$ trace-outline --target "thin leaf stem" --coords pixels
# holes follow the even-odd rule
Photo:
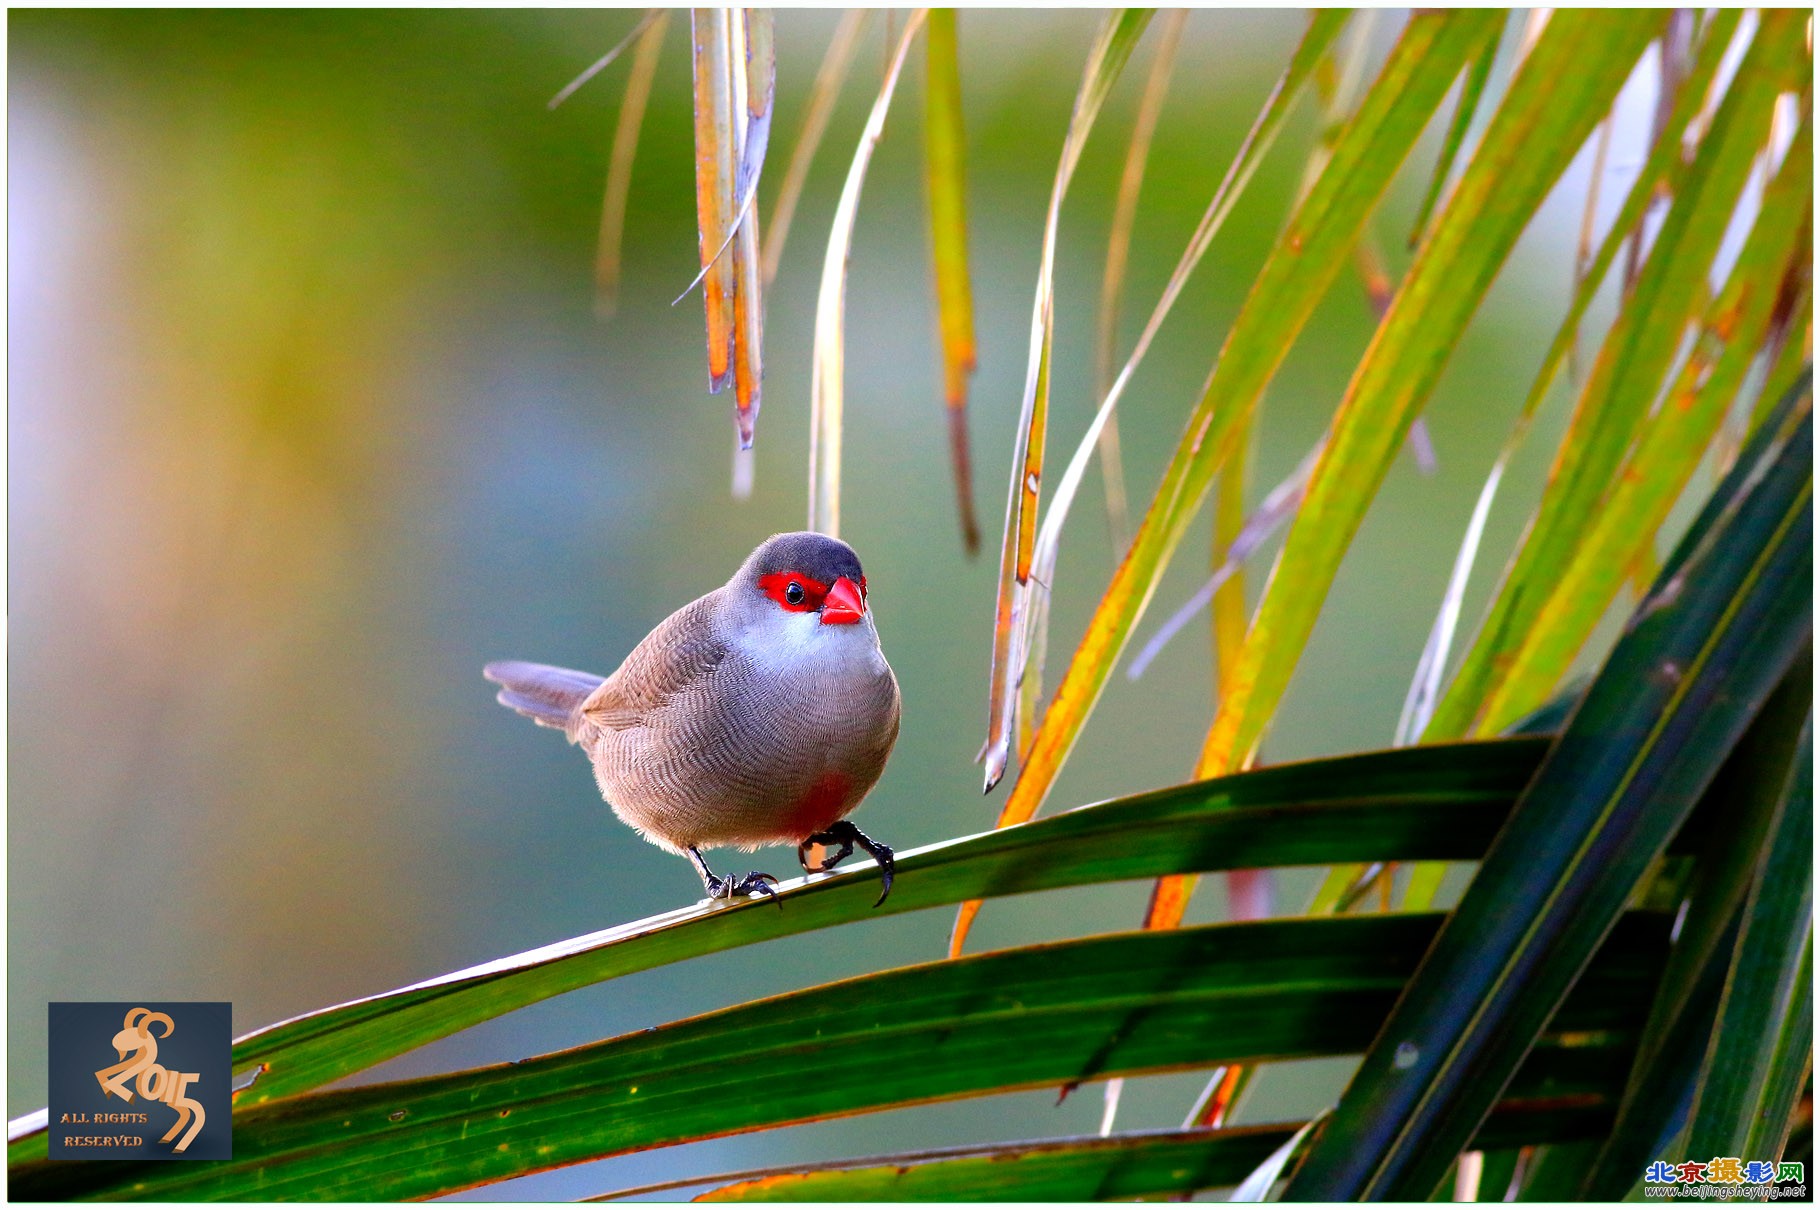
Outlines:
[[[595,311],[602,318],[610,317],[616,310],[622,263],[622,242],[629,192],[639,137],[669,21],[668,11],[658,11],[655,19],[642,23],[615,131],[606,181],[595,269]]]
[[[665,9],[648,9],[639,22],[611,49],[555,94],[545,107],[552,110],[560,105],[578,89],[613,62],[660,17],[668,15]]]
[[[846,9],[838,22],[815,78],[803,121],[774,204],[770,208],[770,218],[762,256],[762,280],[767,287],[776,279],[781,257],[813,159],[824,136],[843,84],[849,73],[857,43],[871,15],[871,9]]]
[[[809,464],[809,528],[838,537],[840,517],[842,419],[844,406],[844,307],[848,263],[859,198],[871,157],[880,139],[894,92],[911,45],[928,12],[920,8],[910,16],[895,47],[889,67],[854,154],[830,230],[817,304],[811,389],[811,434]]]
[[[1157,49],[1143,90],[1121,176],[1108,242],[1096,324],[1095,357],[1095,394],[1103,399],[1111,388],[1122,297],[1138,203],[1153,141],[1188,16],[1188,9],[1169,10],[1161,25]],[[1122,551],[1128,540],[1129,526],[1117,418],[1112,416],[1102,431],[1098,445],[1110,534],[1115,551]]]

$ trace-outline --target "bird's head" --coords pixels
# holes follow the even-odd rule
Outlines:
[[[731,583],[741,616],[750,624],[795,643],[843,644],[861,639],[876,646],[876,634],[867,602],[866,580],[856,553],[845,542],[813,531],[776,534],[758,547],[746,561]]]

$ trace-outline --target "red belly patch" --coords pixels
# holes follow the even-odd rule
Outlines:
[[[790,810],[788,821],[792,834],[799,840],[827,828],[846,814],[851,804],[852,780],[844,774],[830,771],[818,779]]]

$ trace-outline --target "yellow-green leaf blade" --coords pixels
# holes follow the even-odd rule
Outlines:
[[[1639,557],[1653,549],[1656,536],[1676,499],[1705,455],[1762,342],[1769,323],[1777,285],[1791,256],[1811,257],[1810,247],[1798,246],[1807,229],[1806,215],[1812,204],[1811,125],[1804,122],[1772,186],[1725,290],[1707,311],[1688,362],[1591,516],[1566,567],[1543,587],[1543,602],[1513,651],[1498,686],[1484,707],[1487,728],[1498,729],[1549,693],[1584,644]]]
[[[1521,410],[1523,418],[1532,416],[1541,403],[1561,363],[1574,345],[1578,327],[1616,256],[1640,224],[1653,201],[1665,193],[1678,196],[1690,165],[1683,155],[1683,139],[1702,113],[1706,96],[1739,23],[1742,9],[1717,9],[1707,24],[1689,72],[1682,78],[1670,116],[1651,148],[1644,166],[1597,251],[1582,272],[1566,314],[1545,355]]]
[[[1446,181],[1457,158],[1486,87],[1497,55],[1498,39],[1494,37],[1486,42],[1464,76],[1455,110],[1437,157],[1431,181],[1412,227],[1409,243],[1412,248],[1417,245],[1442,194]]]
[[[1122,394],[1175,302],[1281,130],[1286,117],[1350,15],[1350,9],[1325,9],[1314,12],[1303,38],[1231,162],[1118,377],[1114,381],[1060,479],[1038,536],[1035,569],[1038,590],[1030,596],[1029,649],[1014,680],[1021,676],[1027,709],[1020,704],[1020,757],[1028,758],[1030,745],[1023,734],[1033,717],[1046,654],[1048,609],[1055,583],[1061,533],[1101,433],[1110,425]],[[998,825],[1031,817],[1041,797],[1016,805],[1008,803]]]
[[[1563,10],[1554,15],[1520,71],[1353,377],[1333,425],[1333,431],[1252,625],[1232,696],[1224,699],[1207,740],[1203,768],[1242,760],[1255,745],[1285,689],[1347,547],[1417,412],[1421,408],[1506,256],[1554,184],[1610,105],[1662,20],[1654,13],[1591,13]]]
[[[977,552],[980,536],[974,508],[967,429],[968,380],[978,364],[967,246],[965,138],[955,9],[930,9],[926,36],[925,159],[933,264],[955,487],[964,546],[969,556]]]
[[[1351,242],[1474,49],[1497,23],[1496,15],[1461,11],[1414,15],[1359,112],[1338,139],[1334,155],[1255,282],[1134,541],[1105,592],[1036,735],[1034,745],[1001,816],[1001,822],[1030,818],[1046,795],[1154,591],[1162,572],[1221,463],[1229,456],[1232,438],[1316,305],[1346,266]]]
[[[1430,724],[1427,736],[1460,735],[1470,727],[1483,734],[1496,728],[1484,706],[1499,693],[1506,669],[1507,644],[1533,627],[1547,587],[1557,581],[1582,536],[1584,524],[1619,467],[1679,347],[1685,325],[1701,311],[1708,272],[1769,122],[1776,98],[1801,54],[1796,21],[1773,13],[1765,17],[1685,177],[1685,189],[1670,208],[1634,286],[1601,349],[1558,450],[1538,511],[1521,549],[1506,572],[1493,606]],[[1500,717],[1509,721],[1538,703],[1500,702]]]

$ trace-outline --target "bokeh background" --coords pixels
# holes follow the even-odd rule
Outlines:
[[[695,874],[612,820],[578,752],[495,705],[479,666],[511,656],[606,671],[669,610],[721,582],[759,539],[804,524],[809,352],[816,281],[835,197],[883,66],[882,22],[874,19],[813,172],[767,309],[765,395],[751,499],[730,498],[731,402],[706,394],[700,299],[669,303],[696,272],[685,21],[673,21],[637,157],[618,315],[596,319],[591,274],[606,158],[627,64],[617,63],[552,113],[549,96],[631,28],[634,11],[15,12],[9,14],[9,442],[8,1113],[43,1105],[46,1001],[143,997],[232,1001],[236,1031],[694,901]],[[1096,12],[968,10],[961,21],[979,357],[971,419],[986,553],[963,557],[949,480],[921,177],[917,54],[866,183],[851,263],[844,533],[865,559],[883,643],[904,688],[903,738],[858,822],[900,849],[989,828],[1005,791],[982,800],[974,759],[983,731],[996,553],[1045,203]],[[1439,470],[1401,458],[1357,540],[1263,752],[1272,761],[1387,745],[1467,517],[1566,296],[1590,155],[1585,153],[1501,278],[1428,411]],[[856,925],[656,970],[556,999],[394,1061],[361,1081],[520,1058],[850,974],[941,956],[951,910]],[[1199,11],[1190,19],[1140,207],[1123,340],[1127,348],[1304,23],[1296,12]],[[933,1106],[606,1160],[466,1194],[558,1199],[699,1172],[965,1141],[1091,1132],[1102,1102],[1094,1085],[1058,1104],[1052,1091]],[[1306,100],[1167,324],[1120,412],[1134,504],[1147,500],[1228,325],[1286,213],[1318,124]],[[1136,684],[1115,678],[1050,802],[1053,809],[1179,781],[1189,770],[1212,710],[1211,643],[1197,624]],[[1103,114],[1062,217],[1052,456],[1063,460],[1091,415],[1091,328],[1106,231],[1153,32]],[[1372,329],[1365,292],[1344,278],[1291,355],[1262,409],[1254,501],[1317,440]],[[994,902],[974,929],[972,949],[1135,926],[1148,886],[1126,884]],[[1094,472],[1074,510],[1058,576],[1052,651],[1065,659],[1115,561]],[[1559,389],[1500,497],[1466,609],[1474,619],[1533,502],[1566,406]],[[783,11],[770,181],[780,180],[835,13]],[[1284,1119],[1330,1101],[1349,1065],[1326,1061],[1267,1072],[1240,1120]],[[1119,1120],[1130,1128],[1177,1125],[1204,1077],[1185,1074],[1132,1081]],[[1639,165],[1629,150],[1656,91],[1646,67],[1627,91],[1599,213],[1612,213]],[[1376,228],[1395,268],[1441,133],[1435,129],[1400,180]],[[1144,625],[1146,634],[1206,577],[1210,527],[1203,516]],[[1313,874],[1278,879],[1280,902],[1298,908]],[[1223,914],[1220,886],[1208,884],[1190,918]],[[1379,54],[1403,18],[1377,16]],[[776,849],[758,863],[786,875],[793,857]]]

